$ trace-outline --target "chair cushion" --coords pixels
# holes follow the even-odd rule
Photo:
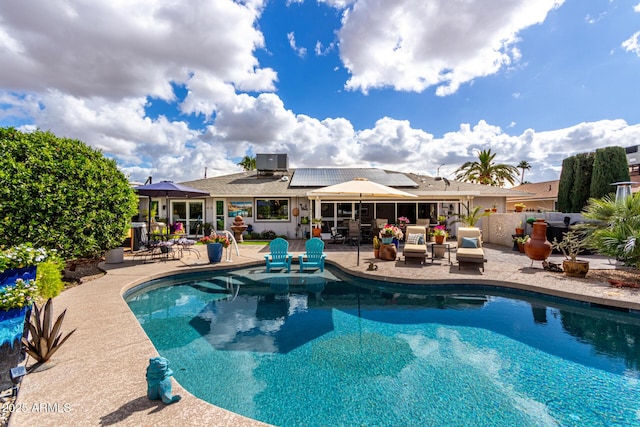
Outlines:
[[[462,258],[471,259],[484,260],[484,252],[482,248],[457,248],[456,255],[458,259]]]
[[[419,241],[422,236],[421,234],[408,234],[406,242],[408,244],[419,244]]]
[[[412,244],[406,243],[403,250],[405,254],[409,253],[418,254],[425,254],[427,251],[427,247],[424,245]]]
[[[464,248],[478,248],[478,239],[476,238],[463,237],[462,239],[462,243],[461,247]]]

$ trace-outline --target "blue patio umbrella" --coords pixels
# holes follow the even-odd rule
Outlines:
[[[201,198],[210,196],[209,192],[191,187],[175,183],[171,181],[162,181],[157,183],[139,186],[132,188],[140,195],[149,197],[149,208],[148,229],[150,232],[151,216],[151,197],[164,197],[168,199],[169,197],[180,198]]]

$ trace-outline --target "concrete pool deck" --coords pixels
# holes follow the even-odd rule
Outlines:
[[[205,269],[223,269],[263,264],[269,246],[241,244],[239,257],[232,249],[232,262],[208,264],[205,246],[196,246],[201,258],[191,254],[179,260],[159,261],[143,263],[126,256],[123,264],[103,264],[106,275],[65,291],[53,301],[56,315],[67,308],[63,332],[78,329],[52,358],[53,367],[24,377],[9,426],[90,426],[129,425],[134,426],[179,425],[253,426],[266,425],[209,404],[193,396],[174,381],[173,393],[183,396],[180,402],[169,406],[147,399],[145,373],[149,358],[157,356],[157,352],[122,297],[124,291],[142,282],[171,273],[195,271]],[[453,249],[451,255],[452,265],[448,264],[446,258],[422,265],[414,262],[374,260],[370,244],[360,248],[360,262],[357,266],[357,247],[326,242],[327,261],[355,275],[420,284],[435,283],[451,284],[472,283],[494,284],[640,311],[640,289],[612,288],[608,283],[595,283],[582,279],[572,279],[543,270],[539,261],[533,263],[524,255],[505,247],[490,245],[485,246],[487,262],[483,273],[478,267],[470,265],[458,270]],[[588,256],[591,270],[616,268],[605,257]],[[304,252],[304,240],[291,240],[290,251],[295,254]],[[371,260],[379,267],[376,271],[366,271]],[[552,255],[551,261],[561,262],[562,256]],[[291,275],[298,271],[295,259]]]

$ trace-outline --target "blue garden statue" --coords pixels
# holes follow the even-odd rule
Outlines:
[[[148,385],[147,395],[148,399],[153,400],[162,399],[163,404],[169,404],[177,402],[182,398],[178,395],[172,397],[171,389],[172,390],[171,376],[173,375],[173,371],[169,367],[169,361],[163,357],[156,357],[149,360],[149,365],[146,372],[146,377]]]

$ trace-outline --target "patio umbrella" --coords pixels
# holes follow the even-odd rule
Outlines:
[[[353,195],[359,197],[359,216],[360,220],[358,224],[358,231],[360,235],[361,213],[361,204],[363,197],[375,197],[404,198],[417,197],[416,195],[409,193],[371,181],[365,178],[355,178],[355,179],[338,184],[321,188],[307,193],[308,196],[313,197],[340,196]],[[360,247],[360,238],[358,238],[358,246],[357,265],[359,265]]]
[[[140,195],[149,197],[148,233],[150,232],[151,216],[151,197],[164,197],[168,199],[169,197],[184,198],[190,198],[195,197],[200,198],[210,196],[209,192],[168,181],[162,181],[157,183],[139,186],[132,188]]]

